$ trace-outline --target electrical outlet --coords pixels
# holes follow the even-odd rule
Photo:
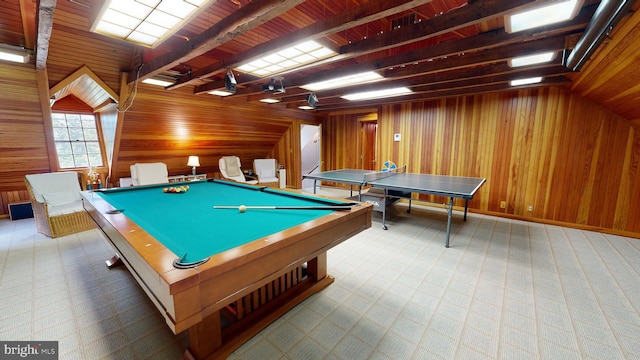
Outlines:
[[[532,212],[533,210],[533,205],[529,205],[527,208],[528,213],[529,212]]]
[[[506,201],[500,201],[500,207],[501,209],[505,209],[506,207]]]

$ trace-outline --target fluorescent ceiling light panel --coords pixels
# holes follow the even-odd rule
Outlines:
[[[383,76],[373,71],[368,72],[360,73],[327,80],[319,82],[307,84],[299,87],[311,91],[317,91],[331,89],[372,82],[382,80]]]
[[[19,48],[15,48],[15,50],[13,46],[6,45],[6,47],[0,44],[0,60],[2,60],[20,63],[27,63],[29,59],[29,54],[26,50]]]
[[[565,0],[552,2],[546,5],[539,6],[529,10],[505,16],[505,27],[507,32],[512,33],[538,27],[560,22],[572,19],[577,13],[583,0]]]
[[[553,60],[555,56],[555,52],[553,51],[548,52],[526,56],[518,57],[509,60],[508,62],[510,67],[518,67],[549,62]]]
[[[148,78],[142,81],[142,83],[153,85],[166,87],[174,84],[176,80],[176,79],[170,76],[165,75],[161,74],[159,74],[149,78]]]
[[[268,76],[315,62],[337,55],[335,51],[329,49],[314,41],[307,41],[268,55],[237,67],[236,70],[260,77],[264,77]]]
[[[105,2],[96,21],[92,27],[91,31],[145,46],[154,47],[174,33],[201,9],[205,7],[212,0],[111,0]]]
[[[381,98],[391,97],[409,94],[413,92],[408,88],[404,87],[397,87],[399,88],[394,88],[379,90],[357,93],[345,95],[340,98],[352,101],[361,100],[365,100]]]
[[[531,78],[520,79],[516,80],[512,80],[510,83],[511,86],[517,86],[531,84],[538,83],[542,81],[542,77],[533,77]]]
[[[261,102],[272,104],[273,103],[279,103],[280,101],[281,100],[270,98],[263,98],[265,99],[260,99]]]
[[[298,107],[299,109],[306,110],[314,110],[315,108],[309,105],[302,105]]]
[[[233,93],[222,90],[215,90],[208,92],[209,94],[221,96],[229,96],[233,94]]]

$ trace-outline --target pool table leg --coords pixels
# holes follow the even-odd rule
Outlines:
[[[203,321],[195,325],[189,329],[189,347],[183,356],[183,359],[204,359],[215,353],[222,345],[221,323],[219,311],[211,315],[206,317]]]
[[[312,260],[308,261],[307,266],[307,275],[313,278],[314,282],[322,279],[327,276],[327,253],[322,253]]]

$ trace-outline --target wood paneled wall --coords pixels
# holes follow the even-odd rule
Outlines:
[[[41,110],[37,76],[35,69],[27,65],[13,65],[0,62],[0,83],[2,87],[0,94],[0,215],[8,214],[8,204],[29,199],[24,182],[24,175],[29,173],[46,172],[50,170],[49,161]]]
[[[407,164],[409,172],[482,177],[488,181],[469,204],[470,208],[486,213],[500,213],[515,217],[604,229],[634,236],[640,235],[640,131],[628,121],[560,87],[550,87],[429,101],[382,106],[378,123],[378,161],[392,160],[400,166]],[[333,161],[325,163],[325,170],[353,166],[350,154],[354,152],[352,137],[358,121],[354,115],[335,115],[323,122],[323,154]],[[393,142],[394,133],[401,133],[402,141]],[[422,199],[444,201],[435,197],[421,195]],[[502,201],[506,201],[506,209],[499,208]],[[464,205],[460,200],[455,205]]]
[[[275,158],[286,171],[286,181],[287,187],[297,188],[301,188],[301,171],[300,167],[301,161],[301,151],[295,149],[301,149],[300,126],[302,122],[297,120],[292,122],[288,129],[283,134],[280,139],[266,158]]]
[[[361,139],[359,118],[359,114],[350,113],[350,114],[333,115],[324,120],[322,124],[321,145],[321,165],[320,167],[322,171],[347,168],[356,169],[360,167],[359,156],[361,152],[361,147],[360,143]]]
[[[125,113],[121,132],[115,137],[118,146],[116,166],[112,171],[112,179],[129,176],[129,166],[136,162],[148,162],[161,161],[167,163],[170,174],[175,175],[189,173],[190,168],[186,166],[188,156],[195,155],[200,157],[199,173],[207,173],[212,177],[218,170],[218,159],[226,155],[235,155],[240,157],[243,169],[252,169],[254,159],[273,156],[288,169],[297,168],[295,149],[299,153],[299,134],[293,126],[301,117],[308,121],[313,121],[314,115],[298,114],[294,111],[266,105],[252,103],[248,105],[245,99],[224,98],[208,95],[195,96],[186,88],[168,92],[153,86],[140,84],[132,107]]]

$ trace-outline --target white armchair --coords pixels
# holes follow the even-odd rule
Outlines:
[[[241,169],[241,163],[239,157],[235,156],[225,156],[219,159],[219,166],[220,172],[223,178],[226,179],[238,182],[243,183],[254,185],[259,182],[256,180],[247,180],[244,174]]]
[[[276,159],[255,159],[253,164],[254,168],[254,172],[260,185],[277,187],[279,184],[279,180],[277,176],[278,171]]]
[[[25,183],[31,199],[37,231],[53,238],[91,229],[96,226],[83,207],[80,194],[81,190],[78,173],[74,172],[57,172],[25,175]]]
[[[165,183],[169,183],[168,174],[168,170],[166,164],[161,162],[154,163],[137,163],[130,166],[131,176],[133,185],[148,185]]]

